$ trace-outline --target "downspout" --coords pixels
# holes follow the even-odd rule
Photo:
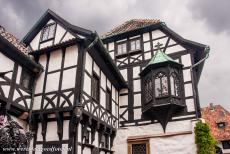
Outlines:
[[[209,46],[206,46],[204,50],[205,54],[205,57],[196,63],[191,66],[190,68],[190,72],[192,79],[193,83],[192,81],[193,91],[194,97],[196,100],[197,103],[197,97],[196,90],[195,85],[196,87],[194,80],[193,74],[192,73],[193,69],[202,63],[207,59],[209,58],[210,48]],[[200,118],[198,116],[198,106],[196,102],[196,110],[197,114],[196,112],[196,118]]]

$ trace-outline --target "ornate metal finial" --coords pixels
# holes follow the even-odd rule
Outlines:
[[[161,45],[162,46],[164,45],[158,42],[157,45],[154,46],[158,49],[160,49]]]

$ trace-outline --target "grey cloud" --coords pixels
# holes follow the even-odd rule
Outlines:
[[[216,32],[220,32],[225,31],[230,32],[230,8],[230,1],[228,0],[220,0],[222,1],[214,0],[192,0],[194,1],[190,1],[189,9],[193,12],[194,17],[200,19],[200,20],[204,20],[208,23],[209,27],[213,29]]]

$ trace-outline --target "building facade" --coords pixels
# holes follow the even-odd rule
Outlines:
[[[12,55],[11,48],[5,47],[3,43],[13,44],[6,37],[2,39],[1,48],[2,76],[1,89],[1,108],[9,115],[16,117],[19,124],[24,123],[21,127],[35,133],[29,142],[30,146],[29,153],[52,153],[48,150],[52,149],[57,153],[67,154],[110,153],[146,154],[153,153],[196,153],[193,129],[196,119],[200,117],[200,110],[197,85],[203,68],[203,62],[195,67],[192,66],[205,58],[207,46],[184,39],[170,29],[162,22],[158,20],[147,20],[137,19],[128,21],[102,36],[102,38],[95,32],[71,24],[48,9],[23,39],[21,45],[26,52],[20,48]]]
[[[222,153],[226,154],[230,153],[230,113],[220,105],[213,105],[213,103],[210,103],[210,105],[206,107],[202,108],[202,117],[209,126],[213,135],[218,142],[218,144],[217,146],[221,149]]]

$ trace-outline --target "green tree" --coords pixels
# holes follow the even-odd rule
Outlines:
[[[197,146],[197,154],[216,154],[215,145],[216,147],[217,142],[212,135],[209,127],[206,123],[203,123],[200,121],[196,123],[195,132],[195,142]]]

